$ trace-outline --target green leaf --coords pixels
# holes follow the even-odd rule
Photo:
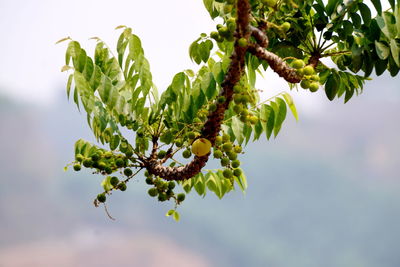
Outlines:
[[[205,195],[206,189],[205,177],[204,176],[202,173],[199,173],[195,179],[196,180],[194,186],[195,189],[197,193],[201,196]]]
[[[338,91],[339,87],[339,82],[335,75],[331,74],[330,74],[327,79],[325,86],[325,91],[328,98],[331,102],[334,99]]]
[[[276,118],[274,128],[274,136],[276,137],[280,130],[283,122],[285,120],[287,112],[286,103],[281,98],[277,98],[276,101],[277,102],[271,102],[271,105],[275,112],[276,116]]]
[[[238,177],[235,176],[234,178],[236,182],[239,186],[243,193],[245,193],[245,189],[246,190],[248,186],[247,181],[247,179],[242,169],[242,172],[240,176]]]
[[[282,95],[290,109],[294,117],[297,121],[299,120],[297,110],[294,103],[292,98],[290,94],[286,92],[285,91]]]
[[[381,2],[380,0],[371,0],[371,1],[373,4],[376,10],[379,15],[382,13],[382,9]]]
[[[171,84],[171,87],[174,92],[174,93],[178,94],[182,93],[185,85],[185,81],[186,75],[182,72],[180,72],[175,75]]]
[[[165,216],[168,217],[172,215],[176,212],[176,211],[172,209],[168,211]]]
[[[269,139],[273,131],[275,123],[275,113],[272,107],[268,105],[264,104],[262,104],[260,112],[260,118],[262,122],[262,126],[266,134],[267,138],[268,139]]]
[[[179,222],[180,218],[180,216],[178,212],[176,210],[173,214],[173,219],[177,222]]]
[[[240,145],[242,144],[244,140],[244,136],[243,132],[244,124],[237,116],[233,116],[235,117],[232,117],[232,126],[231,124],[232,130],[237,141]]]
[[[396,64],[400,67],[400,57],[399,52],[400,48],[397,43],[395,39],[392,39],[390,42],[390,48],[391,54]]]
[[[73,74],[70,74],[67,82],[67,89],[66,87],[67,91],[67,97],[69,100],[71,86],[73,78]]]
[[[367,5],[363,3],[359,3],[358,6],[359,9],[362,17],[363,19],[364,24],[367,26],[369,26],[371,21],[371,13],[370,9]]]
[[[381,42],[375,41],[375,46],[378,57],[382,60],[383,60],[387,59],[390,53],[390,49],[385,44]]]

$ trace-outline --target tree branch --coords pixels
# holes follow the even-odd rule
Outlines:
[[[233,95],[233,86],[237,83],[244,72],[245,62],[245,54],[248,47],[240,47],[237,42],[237,40],[243,37],[247,39],[250,34],[249,30],[250,6],[248,0],[237,0],[237,26],[235,35],[236,39],[233,52],[231,56],[231,61],[224,80],[221,85],[221,89],[220,96],[224,96],[226,100],[224,103],[215,102],[217,107],[215,111],[210,112],[201,132],[201,137],[206,138],[214,145],[215,139],[220,131],[225,112],[229,106]],[[159,161],[153,157],[143,159],[146,169],[152,174],[160,177],[166,180],[185,180],[197,175],[206,164],[209,158],[209,154],[201,157],[195,156],[193,160],[184,166],[178,167],[173,167],[163,166],[161,161]]]
[[[294,83],[298,83],[301,81],[301,77],[297,74],[296,70],[292,68],[281,58],[275,54],[271,52],[256,44],[253,44],[249,46],[248,51],[260,59],[265,60],[269,64],[273,71],[277,73],[280,77],[284,78],[287,82]]]

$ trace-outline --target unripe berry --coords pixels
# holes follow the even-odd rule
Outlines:
[[[234,169],[233,174],[235,175],[233,176],[239,177],[242,173],[241,169]]]
[[[238,160],[234,160],[231,162],[231,166],[234,168],[238,168],[240,165],[240,161]]]
[[[104,203],[106,200],[106,196],[103,192],[102,194],[98,194],[97,197],[97,201],[101,203]]]
[[[231,160],[236,160],[237,158],[237,154],[236,153],[232,151],[228,151],[227,154],[228,158]]]
[[[305,65],[304,61],[300,59],[296,59],[298,60],[294,60],[291,65],[292,67],[296,69],[300,69],[304,67]]]
[[[311,66],[309,65],[303,68],[303,74],[306,75],[310,75],[314,74],[314,68]]]
[[[159,159],[163,159],[166,155],[167,154],[166,151],[162,150],[160,150],[157,155],[157,156]]]
[[[146,184],[152,185],[154,183],[152,178],[151,177],[147,177],[145,180]]]
[[[84,158],[82,154],[77,154],[75,157],[75,158],[78,162],[82,162]]]
[[[222,157],[220,161],[221,165],[222,166],[227,166],[228,165],[230,161],[229,158],[225,157],[223,157],[223,159]]]
[[[285,32],[286,32],[290,29],[291,25],[289,22],[285,22],[281,25],[281,29]]]
[[[121,183],[118,185],[118,189],[121,191],[126,191],[127,187],[126,183]]]
[[[112,178],[111,176],[109,183],[110,181],[110,184],[114,187],[119,183],[119,179],[117,177],[113,176]]]
[[[308,89],[310,86],[310,81],[306,80],[302,80],[300,84],[300,86],[304,89]]]
[[[223,155],[222,151],[218,150],[215,150],[213,154],[214,158],[221,158]]]
[[[185,199],[185,194],[183,193],[179,193],[177,196],[177,201],[180,202],[184,201]]]
[[[233,175],[233,173],[231,169],[225,169],[223,172],[223,176],[226,178],[231,178]]]
[[[152,197],[156,197],[158,194],[158,190],[155,188],[151,188],[148,190],[148,194]]]
[[[74,163],[73,168],[75,171],[80,171],[81,169],[81,165],[79,164],[75,164]]]
[[[216,136],[215,143],[216,144],[218,145],[222,143],[223,139],[223,137],[221,136]]]
[[[312,82],[310,85],[309,89],[311,92],[315,92],[318,91],[319,87],[319,83],[317,82]]]
[[[168,184],[168,188],[172,190],[173,189],[175,188],[175,182],[174,181],[170,181]]]
[[[248,44],[247,39],[242,37],[242,39],[241,37],[238,41],[238,45],[241,47],[246,47]]]
[[[126,168],[125,170],[124,168],[124,175],[129,176],[130,176],[134,173],[133,172],[130,168]]]
[[[183,150],[182,156],[185,158],[190,158],[191,154],[191,151],[187,149],[184,151]]]
[[[242,147],[237,145],[234,147],[234,151],[237,153],[241,153],[242,151]]]
[[[228,142],[226,143],[224,143],[222,147],[222,149],[224,152],[231,151],[233,147],[232,144],[233,143]]]

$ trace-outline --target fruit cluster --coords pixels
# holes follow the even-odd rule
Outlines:
[[[72,168],[76,171],[80,171],[82,165],[87,168],[91,168],[104,175],[113,173],[114,172],[121,168],[126,168],[128,164],[128,157],[126,153],[125,155],[121,154],[116,155],[109,151],[105,151],[101,149],[98,149],[90,155],[91,156],[86,157],[81,154],[77,154],[75,157],[75,162]],[[123,173],[130,173],[133,171],[129,169],[125,169]]]
[[[241,168],[239,170],[240,162],[237,158],[238,154],[242,152],[242,147],[238,145],[234,145],[230,140],[230,136],[228,134],[224,134],[221,136],[217,136],[215,141],[215,145],[213,155],[215,159],[220,159],[220,165],[226,168],[223,171],[223,176],[228,179],[232,180],[234,176],[239,177],[242,173]]]
[[[174,181],[165,181],[159,178],[156,178],[150,174],[146,171],[145,173],[146,179],[146,183],[153,186],[148,190],[148,194],[152,197],[158,197],[158,201],[162,202],[172,199],[170,198],[174,199],[177,205],[184,201],[185,197],[185,193],[174,194],[176,193],[172,190],[174,189],[176,185]]]
[[[210,33],[210,37],[218,42],[222,42],[225,40],[229,41],[230,42],[234,41],[234,37],[233,35],[236,29],[236,21],[233,17],[226,20],[226,25],[219,24],[218,23],[216,27],[217,31],[213,31]]]
[[[254,104],[254,95],[252,95],[245,85],[239,83],[234,86],[233,91],[234,89],[233,102],[233,111],[239,116],[240,120],[244,123],[249,123],[253,125],[257,123],[258,121],[258,117],[253,114],[249,111],[248,106],[250,104]]]
[[[316,92],[319,88],[320,84],[319,83],[319,77],[315,72],[313,67],[309,65],[305,66],[304,60],[296,59],[291,64],[292,67],[297,70],[297,74],[301,76],[302,77],[302,81],[300,82],[300,86],[304,89],[308,89],[312,92]]]

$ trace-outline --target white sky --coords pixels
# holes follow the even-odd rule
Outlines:
[[[0,67],[0,93],[5,93],[26,101],[31,101],[42,104],[50,104],[59,93],[60,88],[65,88],[67,74],[59,72],[64,63],[64,55],[67,42],[55,46],[56,41],[67,36],[79,41],[89,54],[92,54],[95,41],[87,39],[94,36],[100,37],[108,43],[111,47],[115,47],[120,31],[114,31],[115,27],[122,24],[133,28],[133,30],[142,40],[145,53],[149,60],[155,83],[161,91],[169,84],[174,74],[188,68],[196,68],[195,64],[190,61],[188,54],[188,48],[191,42],[197,38],[202,31],[208,33],[214,29],[216,23],[211,20],[203,5],[201,0],[170,0],[166,1],[122,0],[107,1],[103,0],[70,0],[66,1],[52,0],[0,0],[0,35],[2,39],[0,43],[0,49],[2,53]],[[296,103],[300,110],[312,113],[322,108],[327,101],[322,92],[313,95],[301,89],[301,93],[292,93]],[[266,92],[264,97],[271,96],[282,90],[288,90],[288,85],[274,74],[270,73],[264,81],[258,83],[258,87]]]

